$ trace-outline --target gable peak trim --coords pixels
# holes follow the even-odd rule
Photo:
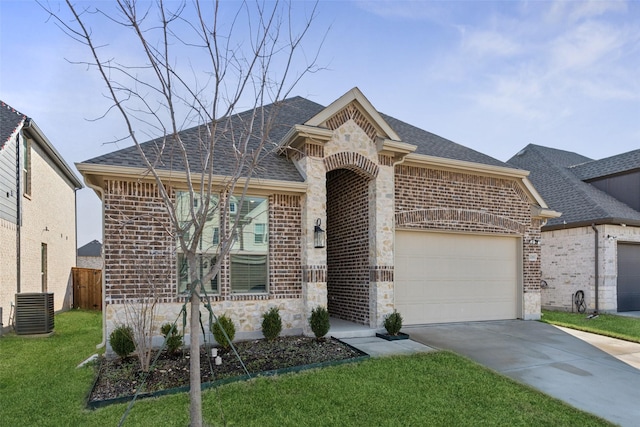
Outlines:
[[[355,87],[346,93],[306,122],[305,125],[323,127],[327,127],[327,122],[352,104],[352,108],[356,108],[377,131],[373,136],[372,141],[376,141],[376,136],[380,136],[390,139],[400,141],[400,137],[387,123],[379,113],[357,87]],[[363,128],[368,135],[370,132]],[[361,123],[357,123],[362,127]]]

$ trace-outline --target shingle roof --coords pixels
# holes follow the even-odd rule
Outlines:
[[[571,167],[572,172],[581,179],[585,181],[597,178],[640,169],[640,148],[629,152],[620,154],[606,158],[592,161],[577,165]]]
[[[293,163],[285,157],[276,154],[276,148],[278,143],[288,131],[292,125],[302,123],[323,109],[321,105],[299,97],[295,97],[283,101],[277,105],[271,104],[265,106],[265,116],[269,115],[273,108],[278,108],[276,122],[272,128],[269,137],[269,144],[265,144],[263,150],[264,158],[254,176],[265,179],[270,179],[301,182],[304,180]],[[230,132],[225,132],[224,137],[215,145],[215,155],[214,174],[221,175],[232,175],[236,164],[236,153],[231,144]],[[90,164],[103,164],[144,168],[144,163],[136,147],[132,146],[85,161]],[[200,158],[199,154],[198,141],[206,135],[207,130],[206,126],[197,126],[180,132],[181,137],[187,148],[191,171],[197,173],[202,172],[202,165],[195,161]],[[156,167],[160,170],[185,170],[185,166],[178,150],[177,145],[167,138],[161,162]],[[229,121],[223,121],[219,127],[219,136],[224,132],[223,127],[241,129],[241,124],[248,119],[252,111],[247,111],[231,117]],[[150,158],[155,159],[164,141],[160,138],[140,144],[141,148]],[[260,141],[257,136],[250,140],[249,149],[257,147]]]
[[[77,250],[77,256],[90,257],[98,257],[102,256],[102,245],[98,240],[94,240],[81,247]]]
[[[278,108],[275,123],[269,135],[268,151],[260,164],[260,168],[253,176],[258,178],[302,182],[303,178],[290,160],[277,154],[276,147],[293,125],[304,123],[324,109],[322,105],[301,97],[294,97],[282,101],[276,105],[270,104],[264,107],[266,116],[274,108]],[[403,122],[390,116],[381,114],[384,119],[406,143],[417,145],[416,153],[495,166],[510,167],[503,162]],[[135,145],[85,161],[89,164],[101,164],[144,168],[145,166]],[[235,153],[228,139],[222,139],[216,146],[214,174],[227,175],[232,173],[235,166]],[[176,147],[172,147],[171,141],[166,139],[162,160],[156,168],[168,170],[186,170]],[[187,147],[191,159],[198,159],[198,141],[200,135],[205,135],[206,127],[198,126],[182,131],[180,134]],[[163,140],[160,138],[140,144],[145,153],[155,159],[162,146]],[[239,130],[241,122],[248,120],[251,110],[231,117],[227,122]],[[192,172],[199,172],[203,169],[199,164],[190,163]],[[259,141],[256,136],[251,142],[250,146],[256,147]]]
[[[416,154],[420,154],[444,158],[471,162],[494,166],[511,167],[505,163],[494,158],[419,128],[387,115],[380,113],[384,119],[398,134],[405,143],[417,145]]]
[[[4,102],[0,100],[0,150],[2,150],[9,139],[23,122],[26,118],[25,115],[17,111]]]
[[[640,213],[632,208],[593,186],[582,181],[573,171],[572,166],[593,161],[587,157],[571,152],[530,144],[506,162],[509,164],[530,171],[530,180],[551,209],[562,212],[562,217],[549,219],[546,227],[553,227],[558,225],[619,220],[640,221]]]

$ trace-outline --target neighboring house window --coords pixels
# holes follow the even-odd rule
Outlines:
[[[242,204],[238,203],[235,215],[232,211],[230,220],[232,224],[236,219],[236,215],[239,215],[235,241],[231,249],[230,262],[231,293],[267,293],[268,269],[268,238],[266,225],[268,221],[268,198],[252,196],[246,196]]]
[[[254,243],[257,244],[261,244],[265,242],[266,240],[266,224],[264,223],[256,223],[254,227]]]
[[[22,167],[23,183],[23,193],[28,196],[32,195],[31,194],[31,174],[32,176],[31,167],[31,140],[23,136],[23,163]]]
[[[198,277],[202,279],[216,262],[219,242],[219,225],[218,196],[211,196],[209,207],[210,214],[208,215],[201,235],[197,245],[197,260],[196,265]],[[189,227],[190,221],[190,197],[189,192],[177,192],[176,197],[176,216],[185,229],[183,234],[188,245],[193,234],[193,229]],[[180,293],[185,292],[189,289],[190,279],[189,269],[187,258],[178,243],[177,252],[178,284],[178,290]],[[207,293],[219,293],[217,276],[203,285]],[[201,202],[196,196],[193,201],[194,209],[198,209]]]

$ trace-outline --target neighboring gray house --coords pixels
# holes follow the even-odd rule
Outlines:
[[[0,307],[2,311],[1,323],[7,327],[11,303],[15,300],[15,293],[31,293],[50,292],[54,294],[54,310],[70,306],[71,300],[70,273],[76,262],[76,191],[83,186],[71,169],[32,119],[0,101]]]
[[[102,269],[103,262],[102,257],[102,245],[98,240],[93,240],[78,249],[77,254],[77,267],[83,268],[96,269]]]
[[[562,217],[549,219],[542,229],[542,278],[547,284],[542,290],[542,308],[575,310],[574,295],[579,290],[584,291],[587,309],[607,312],[640,311],[640,149],[599,160],[593,160],[576,153],[531,144],[510,159],[508,163],[531,172],[529,178],[551,209],[562,212]]]

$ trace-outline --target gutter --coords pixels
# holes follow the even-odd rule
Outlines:
[[[595,224],[592,224],[591,227],[595,232],[594,236],[595,240],[595,266],[594,264],[595,272],[595,313],[593,314],[598,314],[599,310],[599,250],[599,232]]]
[[[583,227],[587,227],[595,225],[624,225],[640,227],[640,220],[636,219],[628,219],[622,218],[610,217],[608,218],[601,218],[594,220],[587,220],[579,221],[563,224],[559,224],[547,225],[543,227],[541,231],[550,231],[567,229]]]

